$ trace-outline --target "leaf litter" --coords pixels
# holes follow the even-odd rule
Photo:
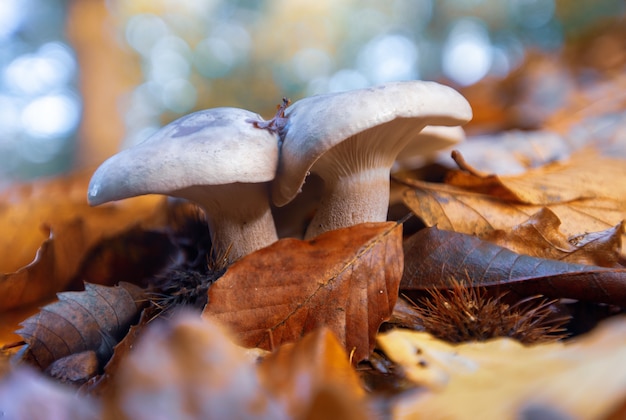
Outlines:
[[[364,322],[361,318],[360,328],[369,323],[367,340],[363,340],[363,345],[354,346],[346,338],[354,327],[352,323],[328,330],[321,329],[317,313],[325,317],[327,308],[344,308],[332,299],[328,299],[328,305],[321,305],[314,315],[309,315],[301,320],[299,333],[291,338],[281,338],[280,334],[268,333],[267,327],[263,332],[266,346],[275,351],[269,356],[258,356],[265,359],[260,366],[271,366],[272,356],[298,348],[296,357],[283,357],[281,362],[273,362],[289,367],[297,378],[299,373],[307,378],[309,387],[301,391],[306,395],[300,400],[285,397],[286,393],[297,391],[295,386],[283,385],[283,391],[278,387],[258,380],[257,362],[239,347],[231,346],[232,341],[241,343],[242,332],[224,333],[221,327],[210,326],[216,321],[206,312],[203,320],[199,320],[199,313],[208,294],[214,289],[212,285],[219,274],[214,277],[208,276],[207,246],[196,247],[192,244],[200,238],[187,233],[178,236],[168,220],[166,208],[160,208],[153,213],[159,222],[151,226],[165,229],[170,242],[175,244],[174,249],[168,247],[147,252],[165,253],[173,259],[164,272],[154,273],[138,272],[137,277],[154,277],[149,280],[153,286],[157,284],[150,297],[152,310],[144,313],[139,324],[130,328],[130,332],[113,351],[113,357],[99,378],[105,385],[99,386],[92,381],[80,389],[94,391],[103,398],[95,400],[82,399],[81,407],[90,409],[96,415],[128,416],[125,410],[129,407],[140,410],[127,396],[132,396],[138,401],[145,397],[155,402],[154,407],[161,407],[154,397],[160,390],[179,391],[190,398],[183,400],[175,400],[170,409],[189,410],[198,415],[206,408],[203,404],[200,384],[211,382],[210,376],[217,372],[215,384],[207,387],[216,391],[215,407],[224,409],[224,401],[233,401],[232,407],[246,409],[256,406],[256,414],[269,413],[277,418],[295,413],[311,413],[319,407],[331,408],[335,412],[347,412],[349,404],[363,410],[367,405],[364,415],[371,414],[371,403],[377,387],[370,381],[363,385],[368,391],[363,402],[363,394],[352,379],[347,380],[353,385],[342,387],[349,392],[338,399],[332,397],[338,390],[319,378],[332,372],[335,368],[340,372],[352,372],[346,366],[362,357],[356,351],[351,354],[353,348],[368,348],[369,359],[357,364],[363,377],[363,364],[382,366],[386,364],[387,376],[398,378],[399,372],[406,368],[400,362],[392,363],[382,357],[379,349],[371,353],[371,336],[379,337],[378,328],[394,330],[393,324],[380,322],[391,315],[385,305],[393,308],[398,290],[391,286],[379,302],[383,310],[369,311],[376,315]],[[524,297],[535,291],[550,296],[549,288],[560,299],[562,291],[573,294],[567,295],[609,303],[608,307],[622,307],[623,282],[620,276],[620,266],[624,260],[619,251],[623,234],[624,209],[622,205],[623,199],[618,190],[608,190],[602,187],[602,183],[609,184],[619,182],[602,169],[590,178],[581,177],[575,165],[560,172],[556,163],[556,175],[537,167],[534,177],[524,178],[523,174],[514,179],[502,177],[458,175],[464,179],[462,188],[458,186],[431,184],[415,181],[412,190],[406,193],[406,203],[428,225],[451,231],[445,234],[477,234],[481,243],[472,242],[474,238],[456,237],[452,241],[462,245],[460,253],[460,265],[452,269],[445,267],[448,261],[445,254],[460,252],[441,243],[439,249],[444,251],[438,258],[429,257],[430,262],[437,260],[443,263],[435,276],[436,265],[432,265],[424,271],[431,281],[423,290],[432,290],[432,281],[440,282],[444,274],[452,272],[458,279],[468,275],[462,264],[473,259],[472,251],[464,246],[486,247],[489,252],[494,251],[502,256],[512,258],[508,262],[494,257],[491,261],[503,270],[508,269],[509,274],[519,268],[513,260],[522,258],[524,254],[542,247],[542,251],[528,256],[530,262],[525,269],[529,269],[538,258],[548,258],[552,261],[559,262],[577,270],[577,263],[594,264],[599,267],[583,268],[572,273],[534,274],[520,279],[520,288],[517,284],[503,298],[508,297],[521,290]],[[104,235],[91,237],[80,232],[83,227],[88,233],[104,222],[95,217],[67,212],[55,208],[49,210],[43,221],[47,223],[42,231],[37,231],[42,223],[33,223],[36,235],[24,235],[24,244],[32,244],[19,249],[28,249],[21,261],[15,264],[10,270],[19,270],[29,261],[34,263],[33,267],[40,265],[39,271],[32,267],[25,270],[31,277],[20,277],[8,272],[18,284],[41,287],[47,274],[65,266],[60,263],[68,258],[54,260],[56,252],[43,250],[42,257],[50,258],[51,263],[42,264],[37,257],[33,260],[34,253],[45,238],[60,248],[59,255],[71,255],[75,252],[78,257],[68,265],[70,269],[52,286],[33,295],[33,302],[63,291],[68,280],[75,281],[76,267],[85,268],[84,273],[94,273],[93,277],[113,278],[116,270],[106,273],[106,258],[99,260],[88,256],[89,264],[85,263],[85,251],[93,249],[93,245],[127,230],[128,226],[141,221],[143,216],[137,218],[136,214],[129,217],[133,223],[121,224],[119,230],[112,231],[110,226]],[[609,353],[580,353],[579,361],[589,361],[589,368],[584,368],[582,362],[572,369],[558,371],[551,376],[555,382],[563,381],[545,392],[548,401],[525,400],[521,413],[560,413],[565,412],[558,403],[562,390],[566,389],[566,383],[579,383],[580,392],[589,392],[588,387],[573,379],[573,374],[602,378],[613,373],[615,379],[620,377],[617,360]],[[22,368],[10,369],[12,377],[4,375],[0,381],[0,387],[24,391],[38,385],[42,389],[54,389],[55,400],[60,404],[59,410],[67,410],[69,419],[72,414],[64,398],[73,393],[65,388],[49,387],[50,383],[37,377],[36,384],[26,375],[18,374]],[[581,347],[616,348],[616,356],[620,347],[601,333],[580,336],[575,340]],[[617,390],[614,394],[596,397],[604,402],[595,406],[601,408],[602,414],[619,414],[620,400],[624,399],[624,390]],[[369,264],[368,259],[374,259],[373,264],[365,272],[380,263],[375,261],[381,258],[377,251],[360,254],[351,243],[342,246],[363,257],[347,260],[347,271]],[[461,387],[458,395],[445,402],[447,408],[461,406],[470,414],[474,408],[493,403],[493,399],[486,403],[479,398],[460,404],[469,389]],[[423,406],[415,405],[419,398],[403,393],[402,404],[386,402],[387,415],[401,415],[399,408],[409,406],[409,412],[417,407],[423,413]],[[362,296],[356,301],[369,303],[381,288],[376,287],[372,290],[359,286],[353,291],[338,293],[339,297],[354,293]],[[7,288],[0,281],[0,287],[13,293],[7,302],[20,305],[26,302],[26,288],[20,289],[13,285]],[[211,365],[211,361],[204,360],[206,348],[216,349],[217,355],[234,357],[237,362]],[[520,347],[516,344],[505,348],[503,359],[516,360],[518,356],[539,346]],[[405,254],[395,252],[395,261],[382,264],[398,264],[398,259],[403,258],[408,267],[412,260],[424,257],[414,250]],[[77,232],[68,235],[80,249],[61,248],[64,229],[70,228]],[[507,374],[505,370],[498,370],[498,384],[507,384],[517,380],[516,373]],[[546,357],[562,357],[564,353],[559,353],[561,343],[551,347],[543,347]],[[604,324],[595,331],[613,331],[620,335],[619,324],[616,317],[612,324]],[[272,255],[271,260],[276,263],[266,271],[278,270],[291,261]],[[513,399],[519,391],[514,387],[505,387],[501,399],[505,401]],[[186,306],[196,311],[193,315],[177,316],[175,307]],[[88,366],[93,355],[81,351],[70,355],[85,360],[84,366]],[[486,359],[500,351],[491,348],[488,340],[482,351]],[[490,268],[477,264],[478,275],[470,279],[474,282],[485,273],[490,274]],[[577,183],[584,187],[577,190],[569,190],[563,186],[572,179],[578,179]],[[512,256],[500,248],[491,248],[494,244],[507,245],[517,252]],[[242,293],[239,298],[245,301],[254,298],[253,288],[248,288],[247,293]],[[103,253],[91,255],[111,256],[109,246],[115,243],[114,239],[102,249]],[[67,218],[59,223],[54,221],[53,214],[67,214]],[[453,291],[453,298],[459,296],[450,282],[447,291],[436,289],[441,293]],[[319,273],[321,264],[311,264],[309,268],[312,273]],[[583,165],[577,168],[584,173],[593,170],[593,166]],[[480,286],[472,286],[468,291],[483,292],[484,281]],[[283,361],[290,359],[312,360],[309,364]],[[576,401],[572,400],[565,403],[578,408],[577,402],[584,405],[586,400]],[[257,391],[264,395],[262,407],[253,403],[259,401]],[[4,223],[15,223],[15,215],[2,219]],[[486,121],[494,115],[477,113],[478,117]],[[191,377],[191,384],[171,379]],[[351,275],[347,275],[340,283],[352,284]],[[8,402],[0,391],[0,408]],[[474,295],[464,303],[480,300],[481,295]],[[533,107],[522,103],[518,110],[527,110]],[[559,126],[559,133],[568,133],[567,126]],[[331,282],[316,280],[324,287],[330,286]],[[176,282],[182,282],[183,286],[177,295]],[[547,118],[553,128],[558,126],[547,114]],[[44,401],[50,394],[39,394],[40,401]],[[578,411],[586,415],[593,416],[598,412]],[[286,296],[299,296],[298,292],[289,291]],[[327,356],[316,357],[315,348]],[[546,64],[551,71],[558,69],[553,64]],[[1,197],[11,203],[11,194]],[[446,408],[438,407],[436,413],[444,413]],[[238,392],[241,390],[253,390],[250,394]],[[334,278],[324,273],[319,278]],[[417,366],[423,367],[424,363],[417,359]],[[71,369],[66,367],[65,373],[68,378]],[[278,247],[279,253],[287,253],[285,249]],[[100,401],[106,401],[105,408],[100,407]],[[252,405],[241,405],[242,401],[249,401]],[[530,95],[521,101],[532,101]],[[552,176],[555,183],[543,177]],[[502,283],[494,289],[501,292]],[[611,366],[616,371],[611,373],[607,366]],[[52,192],[55,188],[53,184],[48,187]],[[284,383],[295,380],[287,377]],[[338,366],[330,362],[342,361]],[[243,378],[243,382],[236,382],[236,378]],[[108,210],[117,208],[117,204],[111,206]],[[420,352],[414,347],[412,351],[416,354]],[[605,359],[606,365],[597,364]],[[220,285],[224,277],[214,284]],[[329,382],[340,381],[336,377]],[[228,359],[217,357],[221,362]],[[235,372],[244,372],[241,377]],[[488,247],[486,241],[493,241]],[[379,286],[374,278],[372,283]],[[82,190],[81,201],[85,197]],[[434,231],[428,228],[429,235]],[[527,287],[521,284],[528,281]],[[568,95],[571,99],[577,95]],[[206,366],[215,366],[209,370]],[[537,113],[539,119],[544,117]],[[144,282],[145,278],[136,281]],[[600,178],[600,182],[592,181]],[[163,401],[171,401],[164,397]],[[433,366],[426,362],[427,367]],[[419,328],[416,322],[414,327]]]

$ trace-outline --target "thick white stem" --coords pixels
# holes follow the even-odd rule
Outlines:
[[[386,221],[389,202],[389,168],[376,168],[362,172],[335,178],[325,179],[325,192],[314,217],[308,227],[305,236],[306,240],[328,231],[366,222],[381,222]]]
[[[261,248],[265,247],[277,241],[277,237],[271,212],[269,206],[263,212],[252,217],[233,217],[232,212],[229,216],[226,211],[219,214],[213,214],[209,223],[213,248],[215,256],[220,256],[230,248],[230,250],[226,255],[226,259],[230,263]]]
[[[267,183],[257,183],[255,184],[232,184],[208,187],[192,187],[184,190],[180,196],[191,200],[199,204],[206,211],[211,237],[214,257],[225,257],[229,264],[246,255],[271,244],[278,240],[269,204],[269,195]]]

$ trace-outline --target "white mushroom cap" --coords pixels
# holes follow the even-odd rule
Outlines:
[[[414,140],[409,142],[399,153],[396,158],[396,162],[392,171],[402,169],[412,169],[424,163],[424,159],[431,157],[440,150],[457,144],[464,141],[466,137],[464,129],[459,126],[432,126],[430,125],[423,128],[419,134]]]
[[[299,191],[308,173],[315,172],[325,180],[327,190],[316,215],[307,233],[307,238],[328,230],[368,221],[385,221],[387,212],[389,189],[389,171],[398,153],[410,142],[415,140],[426,125],[454,126],[466,123],[472,116],[471,108],[466,99],[452,88],[433,82],[410,81],[390,83],[375,87],[306,98],[296,102],[285,110],[286,125],[281,129],[282,141],[281,157],[277,177],[273,183],[272,196],[274,204],[281,206],[292,200]]]
[[[229,260],[233,261],[246,254],[274,242],[277,238],[269,207],[268,182],[274,178],[278,162],[278,136],[269,131],[256,128],[248,121],[252,120],[263,121],[258,114],[238,108],[216,108],[193,113],[168,124],[144,142],[123,151],[105,161],[92,176],[88,192],[90,206],[144,194],[156,193],[189,199],[202,206],[207,214],[214,249],[218,252],[224,252],[232,245]]]

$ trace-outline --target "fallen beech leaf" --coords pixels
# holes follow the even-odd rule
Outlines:
[[[482,193],[498,197],[506,201],[512,201],[525,204],[545,205],[568,202],[582,199],[597,198],[611,199],[622,203],[626,203],[626,161],[601,156],[590,150],[584,150],[576,153],[566,161],[552,163],[529,170],[523,174],[511,176],[502,176],[494,175],[480,176],[464,171],[450,171],[446,183],[462,188],[468,191]]]
[[[209,301],[202,315],[215,317],[233,330],[242,346],[270,349],[283,343],[296,341],[309,332],[325,325],[337,336],[348,352],[354,351],[353,362],[365,359],[373,348],[375,335],[381,323],[389,318],[397,298],[399,281],[402,274],[403,256],[401,250],[402,227],[394,222],[367,223],[325,233],[311,240],[284,239],[245,257],[233,264],[221,278],[209,288]]]
[[[606,418],[626,396],[626,368],[622,362],[626,357],[626,348],[623,344],[626,331],[626,318],[618,317],[603,323],[591,333],[566,343],[555,343],[526,346],[507,338],[453,345],[436,339],[426,333],[404,330],[393,330],[376,338],[387,356],[402,367],[407,378],[427,389],[422,392],[397,399],[392,409],[393,419],[416,418],[493,419],[534,417],[533,413],[541,418]]]
[[[127,282],[115,287],[100,286],[86,283],[84,292],[66,292],[58,294],[59,301],[43,307],[40,312],[22,322],[23,328],[17,331],[29,345],[24,358],[42,369],[46,369],[51,363],[66,356],[88,350],[95,350],[100,358],[109,358],[113,347],[124,335],[133,321],[138,317],[140,309],[144,306],[143,290]]]
[[[78,267],[79,262],[76,258],[85,247],[84,239],[84,223],[80,219],[75,219],[58,227],[62,237],[58,238],[56,232],[49,230],[49,236],[41,245],[33,261],[29,264],[15,272],[4,274],[0,273],[0,312],[2,312],[31,304],[50,298],[58,291],[63,290],[70,281]],[[19,241],[15,247],[19,248]]]
[[[400,288],[405,291],[422,291],[428,288],[451,288],[453,279],[462,280],[469,278],[473,285],[490,288],[497,292],[507,291],[514,296],[533,296],[539,294],[552,298],[568,298],[626,306],[626,269],[609,269],[600,267],[543,259],[521,255],[473,236],[426,227],[405,241],[405,269]]]
[[[332,332],[326,328],[320,328],[308,334],[298,342],[285,344],[263,359],[258,368],[259,375],[261,382],[282,404],[291,418],[330,418],[316,411],[315,401],[322,392],[334,396],[335,402],[352,419],[361,419],[366,417],[363,398],[364,393],[355,370],[352,366],[344,349]],[[334,417],[347,418],[329,412]]]
[[[63,291],[77,273],[85,253],[104,238],[112,237],[126,230],[130,227],[139,225],[146,228],[164,226],[166,221],[165,198],[158,196],[144,196],[92,208],[88,206],[86,198],[87,185],[91,171],[85,171],[66,177],[18,185],[0,193],[0,225],[2,232],[0,239],[0,288],[0,312],[52,298],[56,292]]]
[[[513,227],[508,231],[496,230],[486,234],[481,238],[496,244],[525,255],[564,261],[568,262],[617,268],[623,268],[619,263],[622,235],[624,228],[623,222],[613,227],[600,232],[587,233],[568,239],[559,229],[561,222],[557,216],[549,209],[544,207],[524,222]]]
[[[85,395],[100,396],[106,393],[110,388],[111,383],[119,369],[121,364],[131,351],[135,345],[149,321],[153,320],[154,315],[149,308],[142,310],[139,321],[130,327],[124,338],[113,348],[113,354],[104,367],[102,375],[92,376],[80,389]]]
[[[260,384],[253,361],[246,356],[244,350],[234,345],[225,332],[216,322],[201,318],[185,312],[168,321],[162,319],[151,324],[145,329],[133,349],[121,363],[111,385],[110,392],[106,393],[104,419],[172,419],[185,418],[208,419],[234,419],[238,418],[283,419],[287,417],[280,406]]]
[[[404,203],[428,226],[437,226],[441,229],[475,235],[484,239],[497,230],[508,231],[514,227],[524,223],[544,207],[504,201],[489,195],[468,192],[460,188],[448,185],[411,181],[415,189],[404,191]],[[614,227],[626,218],[626,204],[609,199],[585,199],[546,206],[561,220],[560,230],[565,237],[573,238],[584,232],[597,232]],[[621,258],[625,258],[625,250],[621,250]],[[625,237],[622,233],[622,243]]]

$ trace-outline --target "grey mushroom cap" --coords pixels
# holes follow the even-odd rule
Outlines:
[[[277,136],[269,131],[256,128],[249,121],[263,121],[258,114],[238,108],[223,107],[195,112],[174,121],[161,129],[145,141],[121,152],[108,159],[96,170],[89,184],[88,199],[90,205],[97,205],[111,201],[152,193],[171,195],[190,187],[202,185],[222,185],[234,183],[258,183],[271,181],[275,176],[278,160]]]
[[[88,196],[89,203],[93,205],[150,193],[163,194],[187,199],[199,205],[206,212],[214,256],[227,262],[232,262],[276,241],[277,237],[269,203],[269,182],[274,178],[278,162],[278,136],[270,131],[256,128],[253,122],[264,122],[258,114],[236,108],[216,108],[190,114],[167,125],[144,142],[121,152],[107,160],[96,170],[89,185]]]
[[[387,143],[391,152],[384,158],[390,168],[397,154],[408,143],[418,138],[421,130],[427,125],[450,126],[461,125],[472,119],[472,111],[470,105],[462,95],[453,89],[435,82],[416,81],[390,83],[369,88],[310,97],[299,100],[285,110],[286,124],[281,131],[282,140],[281,157],[276,178],[272,185],[272,200],[278,206],[284,206],[297,195],[309,172],[316,172],[315,164],[326,152],[345,140],[361,134],[368,136],[383,137],[378,139],[378,143]]]

